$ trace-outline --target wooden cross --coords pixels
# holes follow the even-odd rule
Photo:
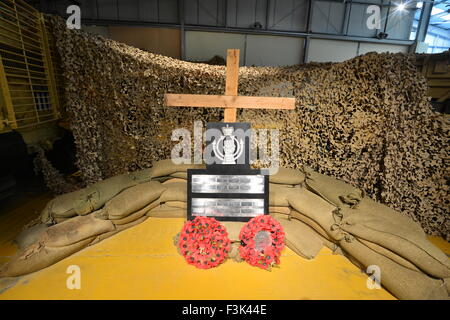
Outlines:
[[[187,94],[165,94],[165,105],[171,107],[214,107],[225,108],[224,113],[224,122],[236,122],[236,112],[237,108],[272,109],[295,109],[295,98],[289,98],[242,96],[237,95],[238,89],[239,49],[227,49],[226,84],[225,95],[209,95]]]

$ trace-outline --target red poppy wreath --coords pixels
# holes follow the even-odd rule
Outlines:
[[[181,253],[185,258],[188,263],[202,269],[207,269],[215,267],[224,261],[227,256],[230,249],[230,242],[226,228],[213,218],[203,217],[198,216],[193,220],[185,223],[179,237],[178,243]]]
[[[279,257],[284,247],[285,233],[280,223],[270,216],[266,215],[260,215],[251,219],[241,230],[239,237],[241,241],[241,246],[239,247],[239,251],[242,258],[251,265],[259,267],[263,269],[270,269],[271,267],[280,263]]]

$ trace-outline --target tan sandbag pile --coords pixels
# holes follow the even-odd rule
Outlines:
[[[159,181],[151,181],[149,182],[142,183],[124,190],[105,204],[103,209],[101,215],[108,219],[122,219],[139,210],[160,197],[162,193],[164,193],[166,189]]]
[[[46,224],[38,223],[40,224],[34,224],[28,227],[25,227],[23,231],[14,239],[14,241],[20,249],[27,247],[33,243],[45,232],[48,227]]]
[[[371,265],[378,265],[381,270],[381,283],[399,299],[443,299],[448,298],[449,292],[445,289],[444,280],[450,277],[450,261],[444,253],[428,241],[423,231],[417,223],[405,216],[364,196],[362,191],[342,182],[327,176],[318,174],[305,167],[307,178],[305,182],[306,188],[302,188],[289,195],[288,200],[291,206],[298,212],[311,219],[320,226],[320,230],[325,231],[330,239],[338,244],[341,249],[365,268]],[[317,225],[311,227],[318,229]]]
[[[296,98],[296,111],[238,109],[238,121],[250,121],[253,128],[275,128],[280,130],[280,166],[300,169],[304,163],[317,171],[340,179],[366,191],[369,197],[409,216],[419,223],[428,234],[449,237],[450,221],[448,214],[449,185],[447,160],[449,152],[449,116],[433,112],[429,102],[426,79],[416,70],[414,55],[369,53],[340,63],[328,64],[313,63],[286,67],[242,67],[239,71],[239,95],[262,96],[292,96]],[[81,31],[67,29],[65,21],[52,17],[50,22],[63,65],[67,110],[77,146],[78,165],[86,183],[91,183],[127,172],[149,167],[158,160],[169,158],[172,148],[171,133],[174,128],[193,128],[193,120],[218,121],[223,120],[223,111],[216,108],[168,108],[163,105],[163,93],[223,94],[225,86],[225,67],[185,62],[143,51],[123,44]]]
[[[365,271],[370,266],[377,265],[381,271],[381,284],[400,299],[445,299],[449,298],[450,265],[448,257],[428,241],[420,225],[406,216],[368,198],[362,190],[305,167],[297,173],[292,170],[280,170],[280,174],[271,178],[270,189],[270,212],[282,225],[286,233],[286,245],[305,259],[313,259],[324,245],[337,254],[343,254],[353,263]],[[127,179],[123,180],[124,187],[116,185],[117,179],[108,180],[114,185],[114,190],[124,189],[105,203],[99,210],[83,215],[78,215],[44,229],[37,240],[20,250],[12,260],[0,270],[0,276],[16,276],[40,270],[86,247],[142,222],[149,217],[186,217],[186,181],[180,178],[189,166],[177,166],[169,161],[156,163],[153,169],[148,169],[138,183],[130,187]],[[243,222],[224,222],[233,245],[229,257],[239,262],[239,234]],[[73,200],[69,196],[64,204],[59,196],[58,204],[63,208],[73,208]],[[48,208],[41,215],[48,216]],[[143,172],[129,174],[135,177]],[[174,178],[173,173],[180,173]]]
[[[49,202],[41,215],[41,223],[50,223],[59,218],[69,218],[78,215],[86,215],[100,208],[109,200],[125,189],[143,182],[151,180],[151,172],[148,168],[131,174],[123,174],[100,181],[80,190],[60,195]]]

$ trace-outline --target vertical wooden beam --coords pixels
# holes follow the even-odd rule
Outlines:
[[[4,120],[11,128],[16,129],[17,125],[15,114],[11,97],[5,71],[4,71],[2,59],[0,53],[0,89],[6,109],[7,115],[7,119],[0,119],[0,131],[2,131],[5,125],[3,122]],[[0,115],[1,117],[1,112]]]
[[[228,96],[237,96],[238,90],[238,79],[239,65],[239,61],[240,49],[228,49],[227,52],[226,80],[226,84],[225,95]],[[224,113],[224,122],[236,122],[236,108],[225,108]]]

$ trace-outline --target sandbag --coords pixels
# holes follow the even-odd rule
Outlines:
[[[183,179],[186,180],[187,180],[187,172],[176,172],[171,174],[170,173],[170,177]]]
[[[146,215],[150,217],[169,218],[186,218],[187,214],[186,209],[176,208],[168,206],[164,204],[161,204],[153,209],[148,211]]]
[[[435,246],[423,236],[423,233],[418,233],[416,229],[417,225],[407,217],[396,212],[392,211],[387,217],[381,214],[379,216],[377,210],[369,211],[364,207],[354,209],[342,209],[344,216],[341,225],[342,229],[359,238],[367,240],[390,250],[409,261],[426,273],[437,278],[445,278],[450,277],[450,262],[445,253]]]
[[[140,182],[134,178],[133,175],[127,174],[121,174],[96,183],[82,191],[84,192],[80,198],[75,201],[74,208],[78,215],[85,215],[101,208],[104,204],[123,190],[133,186]]]
[[[14,241],[18,246],[21,250],[27,247],[37,241],[41,235],[45,232],[48,227],[46,224],[38,224],[33,226],[22,231],[14,240]]]
[[[290,216],[286,218],[289,220],[298,220],[303,223],[311,229],[321,241],[323,245],[331,250],[333,254],[342,254],[342,251],[335,241],[331,240],[326,233],[323,234],[318,232],[314,227],[306,222],[304,222],[309,220],[307,220],[303,221]]]
[[[96,237],[92,237],[70,245],[62,247],[48,247],[41,244],[34,244],[19,252],[7,263],[0,270],[0,277],[13,277],[28,274],[45,268],[69,256],[74,253],[79,251],[88,246],[91,241]]]
[[[450,278],[446,278],[445,280],[444,278],[444,281],[446,288],[448,294],[450,295]]]
[[[274,206],[269,206],[269,213],[278,213],[282,214],[289,215],[291,211],[291,209],[290,207]]]
[[[290,220],[281,215],[277,215],[276,220],[280,223],[284,230],[285,234],[285,241],[287,246],[297,254],[301,256],[306,259],[311,259],[315,258],[323,246],[323,243],[321,239],[314,230],[302,222],[294,219]]]
[[[163,183],[168,180],[172,179],[174,177],[168,176],[164,176],[160,177],[152,178],[152,181],[156,181],[162,183]]]
[[[132,180],[136,181],[137,183],[138,184],[146,182],[151,181],[153,170],[153,168],[145,168],[147,169],[140,170],[133,172],[129,173],[130,176]]]
[[[269,189],[269,206],[282,207],[286,207],[290,206],[287,199],[289,194],[297,188],[292,187],[294,186],[286,185],[274,184],[270,184]]]
[[[115,230],[114,224],[108,220],[97,219],[93,214],[85,216],[78,216],[64,222],[52,226],[46,229],[45,231],[38,240],[46,246],[55,247],[61,247],[70,245],[81,241],[88,238],[91,238],[99,234]]]
[[[331,227],[337,225],[337,207],[336,207],[318,195],[304,188],[296,188],[295,192],[288,194],[288,201],[294,210],[308,217],[319,224],[326,233],[329,239],[335,240],[339,240],[348,235],[340,229],[340,228]]]
[[[426,239],[427,236],[422,228],[418,222],[416,222],[406,215],[400,212],[394,210],[385,205],[366,197],[367,198],[362,199],[356,208],[355,207],[356,211],[352,210],[347,206],[342,206],[346,213],[346,215],[364,212],[364,216],[370,217],[370,219],[374,218],[379,221],[388,221],[392,222],[393,227],[392,231],[399,232],[405,232],[419,239]]]
[[[302,184],[305,180],[305,175],[302,171],[295,169],[286,168],[280,167],[277,172],[277,173],[273,175],[269,175],[269,183],[285,184],[290,185],[295,185]]]
[[[415,271],[421,272],[422,271],[409,261],[398,255],[390,250],[371,242],[360,238],[358,240],[363,244],[374,251],[388,258],[402,266]]]
[[[164,204],[169,207],[185,209],[186,211],[187,207],[187,203],[182,201],[166,201]]]
[[[117,225],[116,226],[115,230],[101,234],[94,238],[94,240],[88,245],[90,246],[94,245],[106,239],[127,229],[137,225],[145,221],[149,217],[145,216],[143,216],[131,222],[125,224]]]
[[[157,199],[143,208],[121,219],[115,219],[109,220],[116,225],[122,225],[133,222],[134,221],[144,216],[150,210],[160,205],[159,200],[160,199]]]
[[[289,219],[293,218],[298,220],[306,224],[312,228],[318,233],[326,239],[331,241],[331,239],[328,235],[326,231],[315,221],[309,217],[297,211],[293,210],[291,210],[289,217]]]
[[[56,217],[53,219],[56,224],[61,223],[63,222],[71,219],[71,217],[69,218],[70,217],[66,218],[62,218]]]
[[[49,201],[46,206],[41,213],[41,222],[45,223],[49,222],[52,218],[56,217],[61,218],[67,218],[72,217],[77,215],[77,214],[74,208],[74,204],[77,199],[82,196],[84,189],[60,195]]]
[[[159,177],[168,176],[176,172],[186,172],[188,168],[189,169],[204,169],[206,165],[202,164],[198,165],[194,164],[190,164],[190,165],[183,164],[177,165],[173,163],[171,159],[165,159],[167,160],[162,160],[155,163],[152,169],[152,179]]]
[[[354,187],[349,184],[345,182],[326,175],[321,174],[317,172],[306,166],[304,166],[303,169],[306,175],[305,184],[308,189],[313,192],[319,195],[324,199],[328,201],[335,206],[339,206],[345,202],[341,201],[345,199],[347,200],[352,199],[352,206],[356,206],[360,199],[364,198],[364,193],[361,189]]]
[[[169,201],[178,201],[187,202],[187,182],[185,181],[183,182],[176,182],[170,183],[165,185],[166,189],[161,195],[160,198],[160,202],[163,203]]]
[[[166,188],[157,181],[149,181],[126,189],[106,203],[103,209],[107,214],[109,219],[120,219],[144,207],[158,198]]]
[[[432,278],[420,272],[413,271],[370,249],[357,240],[349,242],[343,240],[339,242],[341,247],[364,266],[364,270],[369,266],[378,266],[381,272],[380,279],[383,286],[400,299],[448,299],[448,294],[443,280]]]
[[[241,230],[244,226],[246,224],[245,222],[231,221],[220,221],[220,222],[226,229],[228,233],[228,238],[229,238],[231,242],[238,242],[240,243],[239,235]]]
[[[230,259],[236,262],[242,262],[244,261],[240,254],[239,250],[240,244],[239,242],[232,242],[230,246],[230,249],[227,256],[227,259]]]
[[[136,175],[122,174],[96,183],[86,188],[58,196],[51,200],[46,206],[39,217],[42,223],[54,222],[54,218],[69,218],[78,215],[84,215],[93,212],[101,207],[109,200],[123,190],[140,182]]]
[[[167,180],[162,183],[164,185],[165,185],[176,182],[186,183],[188,182],[184,179],[176,178],[171,177],[173,176],[168,176],[171,178]]]

